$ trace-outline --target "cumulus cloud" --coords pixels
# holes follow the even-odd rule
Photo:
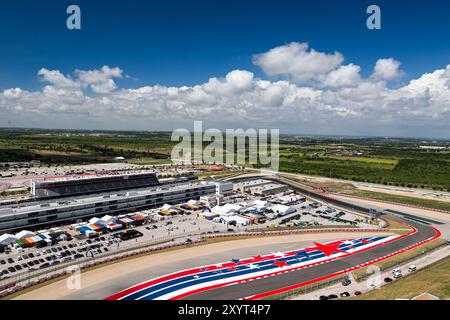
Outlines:
[[[58,70],[49,70],[45,68],[43,68],[38,71],[38,76],[42,81],[50,83],[52,86],[60,88],[79,88],[80,84],[76,81],[73,80],[69,77],[64,75]]]
[[[119,123],[126,122],[125,128],[138,129],[136,122],[141,121],[141,129],[170,129],[199,120],[230,126],[277,127],[293,132],[334,133],[333,128],[347,134],[356,133],[356,126],[360,128],[359,134],[369,134],[368,127],[373,127],[385,134],[386,127],[401,128],[406,123],[413,123],[420,128],[447,128],[447,131],[437,133],[449,135],[448,124],[450,120],[450,66],[424,74],[401,87],[393,89],[387,83],[400,75],[399,62],[393,59],[379,59],[370,78],[361,77],[361,67],[351,63],[342,66],[343,57],[339,54],[324,54],[308,48],[306,44],[295,43],[273,49],[254,58],[254,62],[262,67],[269,75],[268,79],[262,79],[245,70],[233,70],[223,76],[210,78],[207,82],[192,86],[169,87],[158,85],[151,85],[134,88],[118,88],[114,80],[123,77],[123,70],[106,66],[92,70],[75,70],[71,75],[65,75],[58,70],[40,69],[37,74],[44,83],[42,90],[30,91],[19,88],[11,88],[0,92],[0,112],[4,118],[17,116],[22,119],[31,115],[54,119],[68,115],[88,121],[109,119],[113,128]],[[285,79],[273,79],[270,75],[291,75]],[[301,66],[300,61],[308,61],[317,66]],[[293,66],[289,66],[285,59],[291,59]],[[307,85],[299,83],[300,79],[308,81]]]
[[[99,70],[89,70],[85,71],[81,70],[76,70],[75,73],[78,77],[80,83],[85,86],[90,86],[93,92],[98,93],[109,93],[115,90],[117,87],[113,79],[114,78],[122,78],[122,71],[119,67],[111,68],[108,66],[104,66]]]
[[[335,88],[340,87],[355,87],[361,80],[360,74],[361,68],[359,66],[352,64],[342,66],[337,69],[332,71],[325,76],[322,83],[326,86]]]
[[[256,54],[253,58],[253,62],[263,70],[268,76],[287,76],[296,82],[303,83],[318,80],[341,65],[345,58],[338,51],[330,54],[319,52],[313,49],[309,49],[309,45],[306,43],[293,42],[286,45],[276,47],[264,53]]]
[[[379,59],[376,63],[375,67],[374,68],[373,78],[387,81],[396,79],[397,78],[401,75],[400,66],[400,62],[392,58],[387,58],[389,59]]]

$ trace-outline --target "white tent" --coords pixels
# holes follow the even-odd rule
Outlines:
[[[21,231],[15,235],[18,239],[21,239],[29,237],[35,236],[35,233],[32,232],[27,230],[23,230]]]
[[[222,206],[216,206],[212,208],[212,212],[214,212],[222,216],[223,215],[233,215],[237,213],[242,208],[240,205],[228,203]]]
[[[255,200],[253,203],[253,205],[257,208],[263,208],[267,206],[268,204],[268,202],[267,201],[259,200]]]
[[[6,234],[0,235],[0,244],[4,245],[8,245],[15,242],[18,238],[15,236],[11,234]]]
[[[89,222],[90,224],[103,223],[104,223],[103,220],[96,217],[94,217],[90,219]]]
[[[234,216],[236,223],[244,226],[251,224],[251,219],[248,218],[243,216],[237,215],[235,216]]]
[[[296,209],[285,205],[277,204],[271,208],[273,212],[282,215],[286,215],[290,213],[296,212]]]
[[[109,215],[106,215],[101,218],[101,219],[105,224],[109,224],[114,223],[117,221],[117,218]]]
[[[235,224],[236,220],[235,216],[221,216],[220,219],[221,219],[223,223],[228,224],[232,223],[234,222]]]

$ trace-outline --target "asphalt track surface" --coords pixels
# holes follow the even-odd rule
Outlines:
[[[347,269],[352,267],[357,266],[395,252],[403,248],[410,246],[438,235],[436,229],[411,222],[407,223],[418,230],[417,232],[389,243],[346,257],[315,266],[270,277],[218,288],[207,290],[184,297],[181,299],[194,300],[234,300],[268,292],[275,291],[298,284],[316,280]]]

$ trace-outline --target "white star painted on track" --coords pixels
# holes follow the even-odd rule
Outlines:
[[[260,267],[256,265],[251,263],[252,264],[250,264],[247,266],[251,269],[257,269]]]
[[[195,280],[196,279],[200,278],[200,276],[198,275],[194,275]]]
[[[278,257],[282,257],[286,256],[286,254],[282,252],[279,251],[279,252],[274,253],[274,255]]]

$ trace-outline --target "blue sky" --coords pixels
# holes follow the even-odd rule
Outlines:
[[[181,85],[191,85],[206,81],[210,77],[226,74],[230,70],[238,68],[248,69],[258,74],[260,70],[251,64],[251,56],[291,41],[308,42],[317,50],[327,52],[336,50],[345,54],[347,60],[357,63],[367,72],[380,56],[392,56],[401,61],[410,78],[425,72],[445,66],[450,55],[450,41],[446,41],[450,28],[450,1],[408,1],[408,6],[400,1],[377,1],[382,10],[382,31],[371,31],[365,28],[365,8],[374,1],[298,1],[226,0],[207,0],[185,1],[162,0],[144,1],[135,0],[123,1],[58,1],[40,0],[24,1],[18,0],[0,2],[0,37],[2,43],[0,53],[0,80],[1,88],[16,86],[31,88],[38,86],[36,71],[43,67],[58,69],[67,73],[76,68],[83,69],[97,68],[103,65],[117,65],[136,80],[125,82],[130,86],[146,84]],[[65,10],[72,2],[82,8],[82,31],[70,31],[65,28]]]
[[[345,57],[343,64],[352,63],[361,67],[361,77],[370,77],[376,62],[382,58],[393,58],[401,62],[402,77],[388,84],[389,88],[400,87],[428,72],[446,68],[450,61],[450,43],[447,38],[450,31],[450,2],[446,1],[378,1],[304,1],[296,0],[258,1],[254,0],[140,1],[136,0],[120,1],[56,1],[0,1],[0,90],[15,88],[31,91],[40,91],[44,84],[37,74],[40,69],[58,70],[65,75],[71,75],[75,69],[86,70],[100,69],[104,65],[123,69],[123,76],[114,80],[120,89],[157,85],[179,87],[201,85],[213,77],[224,77],[232,70],[246,70],[253,73],[255,77],[272,81],[283,80],[283,75],[270,76],[251,60],[253,56],[293,42],[306,43],[319,52],[331,54],[336,51]],[[80,5],[82,13],[82,30],[70,31],[65,28],[66,9],[69,4]],[[367,5],[376,3],[382,9],[382,30],[368,30],[365,26]],[[409,135],[411,129],[406,129],[399,134]]]

